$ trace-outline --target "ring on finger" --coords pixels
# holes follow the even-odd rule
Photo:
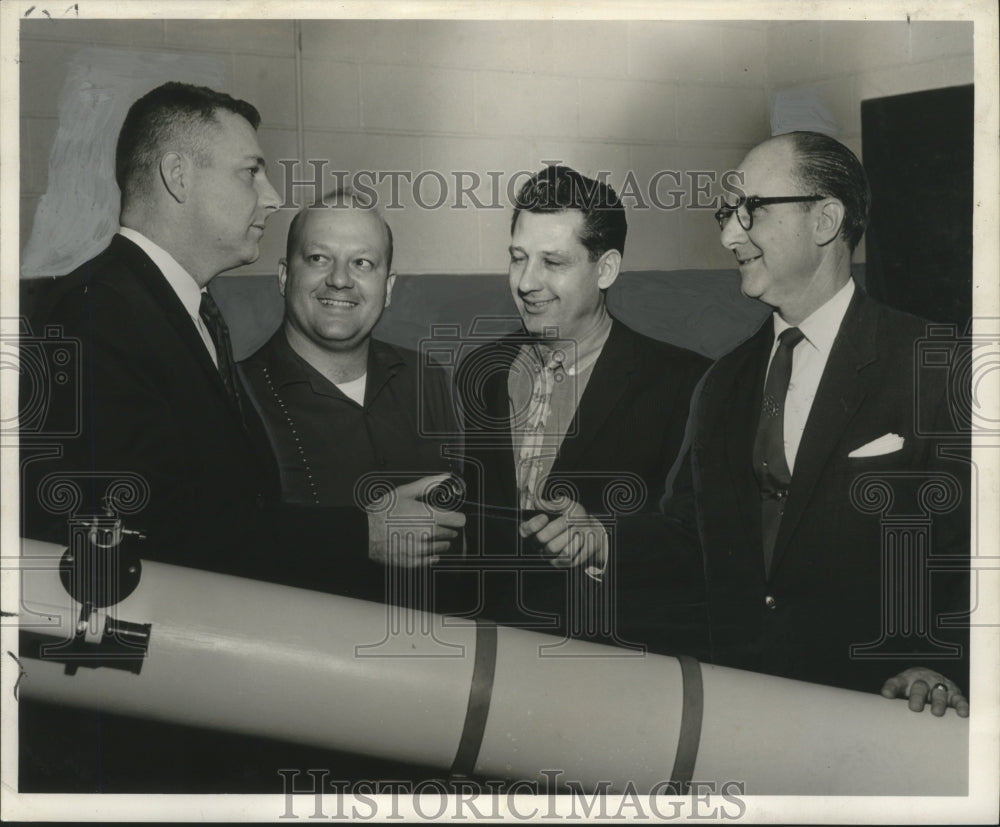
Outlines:
[[[950,691],[947,685],[941,682],[937,682],[930,690],[930,694],[933,694],[936,690],[941,689],[947,694]]]

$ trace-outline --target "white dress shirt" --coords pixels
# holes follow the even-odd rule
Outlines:
[[[791,375],[784,410],[784,450],[789,471],[794,471],[795,460],[810,411],[832,347],[855,290],[854,282],[851,278],[836,294],[797,326],[805,337],[794,349]],[[791,327],[776,311],[773,316],[775,338],[770,357],[772,361],[778,346],[778,336],[785,330]]]
[[[218,366],[218,360],[214,343],[200,315],[201,295],[203,291],[192,276],[168,253],[141,233],[131,228],[121,227],[118,233],[141,248],[159,269],[189,314],[214,363]]]

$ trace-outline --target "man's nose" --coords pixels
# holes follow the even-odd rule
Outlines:
[[[351,287],[354,283],[353,277],[350,270],[350,263],[345,261],[339,262],[335,261],[326,279],[327,284],[333,287],[342,289]]]
[[[744,243],[748,240],[748,235],[740,223],[736,213],[734,211],[726,220],[721,231],[720,240],[723,246],[727,248],[732,249]]]
[[[517,288],[520,293],[527,293],[539,289],[541,285],[538,275],[538,265],[534,260],[528,259],[525,263],[518,279]]]
[[[256,179],[259,184],[259,191],[258,200],[260,205],[269,214],[277,210],[282,202],[280,196],[271,184],[266,174],[260,174]]]

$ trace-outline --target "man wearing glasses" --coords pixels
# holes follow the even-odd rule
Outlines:
[[[756,334],[712,366],[692,411],[693,437],[669,499],[662,504],[662,544],[640,550],[628,537],[635,524],[621,520],[618,549],[646,557],[646,565],[619,565],[620,571],[670,576],[672,562],[701,551],[714,663],[907,699],[911,709],[943,715],[949,706],[966,717],[967,639],[937,625],[941,613],[961,611],[969,592],[961,561],[968,553],[968,520],[961,503],[969,466],[937,456],[936,443],[917,434],[916,406],[943,422],[950,420],[945,385],[915,384],[915,346],[926,334],[926,322],[876,303],[851,278],[851,258],[867,224],[870,198],[866,175],[857,158],[840,143],[822,134],[799,132],[774,137],[751,151],[740,166],[743,196],[725,202],[716,214],[723,245],[734,253],[744,294],[772,306],[773,315]],[[933,557],[955,555],[954,572],[927,571],[920,551],[905,544],[919,536],[928,540]],[[926,508],[928,484],[948,491],[937,509]],[[926,535],[916,529],[930,510],[940,511]]]
[[[717,211],[722,244],[733,252],[739,267],[742,293],[774,307],[773,317],[756,335],[717,363],[700,405],[698,431],[691,459],[695,490],[704,525],[701,537],[716,661],[794,677],[909,698],[915,711],[930,703],[936,715],[951,706],[968,715],[963,659],[967,641],[949,658],[947,636],[931,627],[926,637],[893,638],[893,611],[884,612],[883,594],[905,599],[906,577],[884,583],[883,559],[891,560],[890,537],[881,535],[882,515],[864,507],[878,480],[889,479],[900,505],[937,471],[962,479],[962,465],[938,460],[934,443],[915,434],[914,344],[926,335],[926,322],[877,304],[858,289],[851,277],[851,257],[867,225],[870,195],[862,164],[846,147],[825,135],[801,132],[776,137],[752,150],[741,165],[744,196]],[[968,589],[961,575],[948,582],[935,572],[931,590],[914,596],[927,620],[960,604]],[[969,553],[959,507],[933,531],[933,555]],[[921,384],[922,404],[933,404],[947,417],[945,388],[933,400]]]

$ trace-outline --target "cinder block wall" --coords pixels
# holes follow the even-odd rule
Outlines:
[[[973,83],[973,24],[969,22],[895,22],[879,21],[862,24],[842,21],[801,21],[770,24],[766,31],[768,61],[765,86],[769,97],[774,91],[807,87],[815,89],[841,126],[841,139],[862,157],[860,107],[862,100]]]
[[[36,202],[45,185],[58,96],[70,52],[85,45],[216,54],[224,59],[231,78],[229,91],[255,102],[262,114],[261,143],[270,161],[299,157],[300,136],[307,158],[329,159],[329,170],[440,171],[453,189],[456,171],[500,175],[502,209],[418,209],[409,186],[401,187],[401,209],[388,211],[398,240],[398,270],[405,273],[495,273],[505,270],[509,215],[506,186],[514,172],[536,170],[544,160],[561,160],[592,174],[604,171],[620,187],[630,170],[648,202],[648,183],[659,170],[677,170],[682,179],[660,178],[660,202],[678,202],[678,209],[633,210],[626,264],[628,269],[716,268],[731,263],[722,250],[708,210],[685,211],[690,170],[723,170],[737,163],[749,146],[767,136],[767,108],[764,90],[766,34],[764,23],[580,22],[302,21],[299,45],[291,21],[165,21],[62,23],[40,20],[22,29],[23,174],[22,233],[29,232]],[[289,215],[273,219],[258,262],[238,273],[273,273]],[[428,174],[421,191],[425,202],[437,201],[438,179]],[[301,137],[297,112],[296,49],[301,48]],[[483,204],[496,201],[488,185],[475,191]],[[282,189],[284,170],[276,166],[271,179]],[[293,191],[298,199],[312,194],[307,188]]]
[[[860,154],[860,101],[867,97],[972,82],[971,23],[774,22],[654,22],[302,21],[300,40],[292,21],[23,21],[21,45],[21,244],[26,243],[39,197],[45,191],[49,156],[57,122],[57,101],[70,55],[84,46],[99,45],[130,49],[214,55],[226,64],[229,92],[255,102],[262,114],[261,142],[276,186],[285,191],[284,171],[274,161],[300,157],[329,160],[327,170],[424,171],[423,201],[438,201],[440,172],[454,195],[455,172],[499,175],[501,209],[452,209],[453,197],[436,211],[417,207],[410,185],[401,186],[400,208],[387,211],[397,237],[397,269],[402,273],[495,273],[505,271],[509,216],[505,186],[514,172],[537,169],[545,160],[561,160],[591,174],[607,170],[610,182],[621,187],[630,173],[648,202],[648,184],[659,171],[677,171],[681,180],[660,177],[660,202],[678,201],[678,209],[632,209],[625,265],[628,271],[731,268],[731,256],[722,249],[709,210],[690,210],[692,172],[732,169],[748,148],[769,134],[769,98],[776,89],[807,85],[819,87],[841,127],[844,140]],[[233,273],[273,274],[291,209],[272,219],[258,262]],[[474,192],[486,204],[496,200],[488,185]],[[390,195],[387,181],[378,190],[386,204]],[[309,188],[291,191],[300,199],[311,195]]]
[[[767,28],[767,52],[766,87],[768,98],[784,90],[809,89],[827,106],[841,128],[838,137],[863,160],[861,128],[861,102],[868,99],[972,83],[974,74],[973,59],[973,26],[971,22],[906,22],[879,21],[863,24],[840,21],[810,21],[772,24]],[[856,260],[864,262],[865,246],[863,240],[856,253]]]

